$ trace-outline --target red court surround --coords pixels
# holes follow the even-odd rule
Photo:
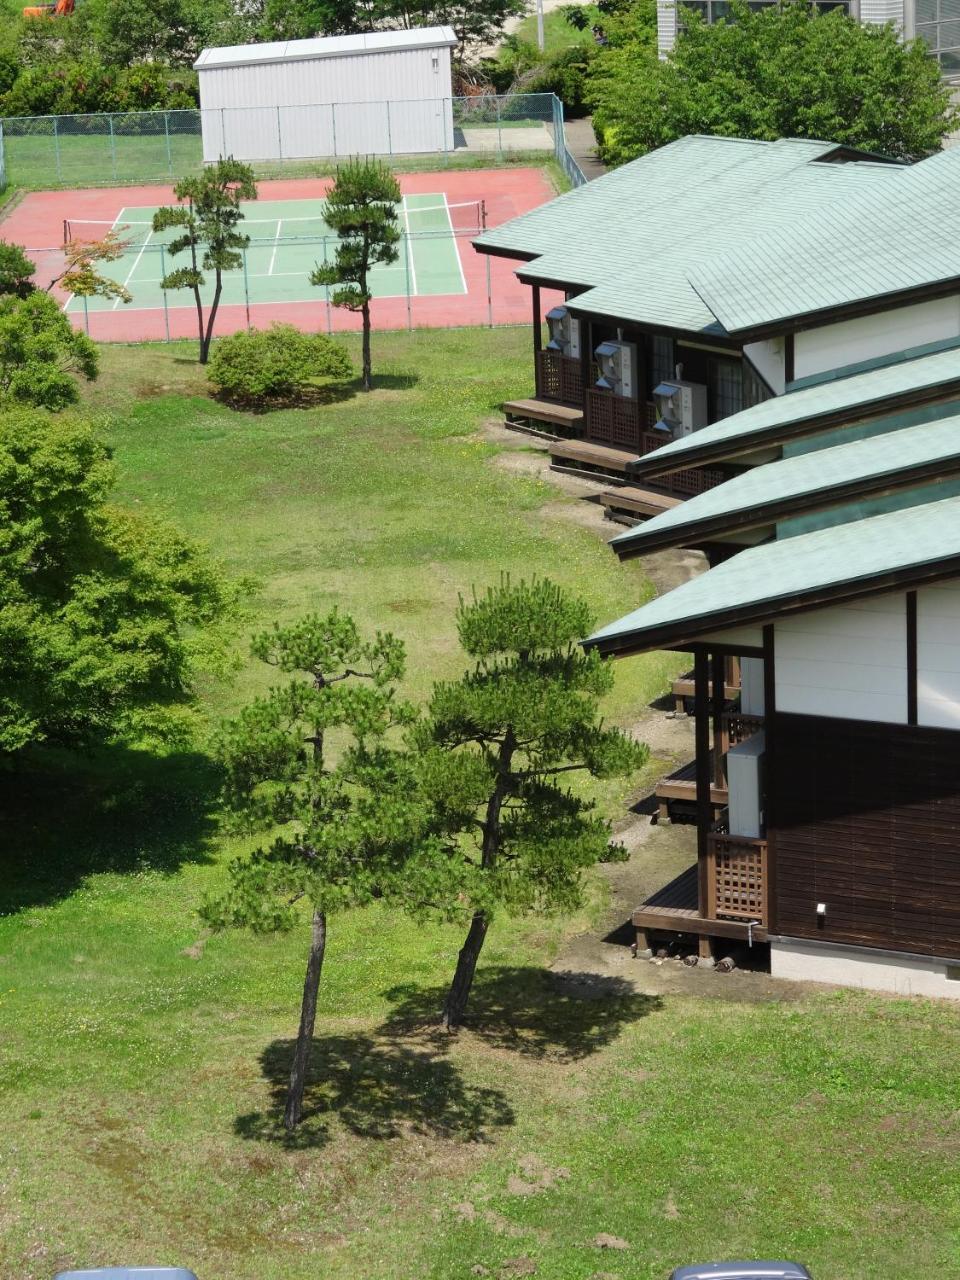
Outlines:
[[[468,237],[457,237],[468,294],[412,298],[408,315],[406,298],[375,299],[371,307],[374,326],[379,329],[452,327],[488,324],[491,316],[494,324],[521,324],[531,322],[531,290],[517,281],[514,271],[519,264],[502,258],[489,258],[492,305],[488,307],[486,257],[475,252]],[[32,250],[62,247],[64,218],[113,221],[121,210],[173,202],[172,187],[148,186],[29,193],[0,222],[0,237]],[[485,200],[489,226],[497,226],[552,199],[556,193],[544,171],[535,167],[397,175],[404,195],[444,192],[449,203]],[[341,309],[327,308],[318,289],[318,302],[250,304],[250,323],[261,328],[275,321],[290,322],[307,331],[359,329],[360,317]],[[103,341],[162,340],[166,335],[163,309],[136,309],[135,303],[110,311],[90,313],[90,336]],[[267,200],[322,198],[333,179],[325,178],[258,182],[261,199]],[[196,314],[187,295],[169,310],[170,337],[196,337]],[[222,307],[216,331],[224,334],[246,327],[246,308],[233,305]],[[38,255],[37,284],[44,288],[57,272],[58,253]],[[558,299],[544,292],[544,311]],[[78,328],[84,323],[81,313],[70,313]]]

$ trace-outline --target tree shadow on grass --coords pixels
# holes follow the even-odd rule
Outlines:
[[[54,750],[37,751],[0,768],[0,914],[51,903],[69,894],[85,876],[99,872],[174,871],[184,862],[207,862],[209,844],[215,832],[219,777],[213,761],[198,752],[184,751],[158,755],[117,746],[82,755]]]
[[[571,1062],[590,1056],[617,1038],[625,1026],[661,1009],[661,998],[636,992],[631,983],[619,977],[575,972],[554,972],[527,966],[497,966],[479,971],[473,985],[464,1026],[489,1046],[537,1058]],[[422,988],[409,984],[395,987],[384,994],[395,1006],[383,1029],[393,1033],[414,1028],[433,1027],[432,1042],[441,1045],[450,1038],[437,1025],[447,987]]]
[[[213,394],[212,398],[232,410],[257,414],[265,414],[281,410],[318,408],[353,400],[359,393],[359,384],[355,380],[350,382],[334,383],[319,385],[306,385],[287,395],[266,397],[253,399],[220,393]]]
[[[302,1121],[295,1133],[287,1132],[282,1122],[294,1040],[277,1040],[268,1045],[259,1059],[272,1091],[269,1109],[238,1117],[234,1124],[235,1133],[247,1139],[276,1142],[290,1149],[322,1147],[332,1140],[334,1120],[358,1137],[382,1141],[415,1135],[450,1141],[479,1143],[487,1141],[492,1130],[514,1124],[514,1113],[501,1091],[467,1084],[455,1065],[427,1048],[355,1034],[314,1039]]]

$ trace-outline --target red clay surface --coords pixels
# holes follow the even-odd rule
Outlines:
[[[515,278],[515,262],[476,253],[467,237],[457,237],[468,294],[411,298],[409,315],[406,298],[374,299],[371,309],[374,326],[379,329],[438,327],[528,323],[531,318],[531,291]],[[172,187],[150,186],[29,193],[0,223],[0,236],[33,251],[39,285],[44,288],[62,265],[63,220],[67,218],[113,221],[121,210],[174,201]],[[445,193],[449,203],[485,200],[489,227],[499,225],[554,198],[556,193],[543,169],[519,168],[397,175],[403,194]],[[250,323],[260,328],[282,320],[307,331],[345,331],[359,328],[360,317],[342,309],[328,308],[320,296],[317,302],[251,304]],[[90,313],[90,336],[103,341],[163,340],[167,335],[163,309],[136,309],[134,304],[111,311]],[[279,200],[323,197],[332,179],[293,179],[258,183],[261,199]],[[196,332],[196,313],[170,294],[169,329],[170,337],[194,337]],[[246,309],[241,306],[223,307],[216,327],[221,334],[247,327]],[[543,310],[563,299],[543,293]],[[489,261],[492,304],[488,302],[487,267]],[[83,325],[83,315],[71,314],[75,326]],[[53,292],[65,305],[67,294]]]

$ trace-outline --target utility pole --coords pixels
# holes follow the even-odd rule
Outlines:
[[[537,41],[539,50],[542,52],[545,46],[544,29],[544,21],[543,0],[537,0]]]

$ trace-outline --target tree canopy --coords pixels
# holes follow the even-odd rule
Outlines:
[[[238,612],[239,595],[210,557],[164,522],[121,510],[109,502],[114,470],[92,422],[70,413],[53,416],[38,410],[0,411],[0,752],[9,753],[43,742],[73,747],[128,736],[172,737],[186,731],[195,674],[223,664],[225,638]],[[56,306],[42,293],[35,300]]]
[[[75,330],[54,299],[42,291],[35,290],[20,298],[16,292],[0,293],[0,406],[14,404],[40,406],[54,411],[76,403],[79,398],[78,378],[95,380],[98,370],[98,353],[94,344],[82,333]]]
[[[691,12],[682,13],[683,28],[669,57],[661,62],[645,41],[628,42],[608,50],[594,62],[591,83],[595,127],[603,159],[617,165],[688,134],[714,134],[772,140],[785,136],[824,139],[897,158],[916,159],[937,150],[953,119],[948,90],[923,41],[902,42],[895,27],[862,24],[839,9],[822,14],[806,0],[761,6],[754,12],[741,0],[732,0],[730,18],[710,25]]]

